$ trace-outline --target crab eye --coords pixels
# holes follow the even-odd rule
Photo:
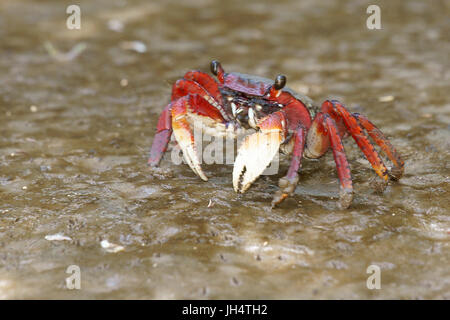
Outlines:
[[[278,75],[275,80],[274,87],[276,90],[280,90],[286,85],[286,81],[287,81],[285,76],[283,75]]]
[[[211,72],[216,76],[217,76],[220,68],[221,67],[220,62],[216,61],[218,60],[215,60],[211,61],[210,68],[211,66]]]

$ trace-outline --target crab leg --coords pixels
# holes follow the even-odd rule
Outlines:
[[[149,166],[157,166],[161,160],[162,157],[167,148],[172,132],[171,114],[171,110],[172,104],[170,104],[165,107],[158,120],[157,129],[150,152],[150,156],[148,162]]]
[[[288,171],[286,175],[279,180],[279,185],[280,189],[276,193],[272,202],[272,207],[280,203],[290,195],[294,192],[296,186],[299,180],[298,171],[301,166],[301,161],[303,154],[305,143],[305,137],[306,131],[304,127],[300,125],[296,131],[291,139],[293,139],[294,147],[293,147],[291,163]]]
[[[392,162],[394,166],[389,173],[392,179],[396,180],[400,179],[403,173],[404,167],[404,163],[400,156],[390,142],[378,128],[364,116],[357,113],[353,113],[353,115],[358,121],[362,127],[366,130],[369,135],[382,150]]]
[[[382,180],[383,182],[382,189],[386,186],[388,179],[388,171],[386,167],[376,151],[362,130],[354,116],[348,112],[343,105],[336,101],[325,101],[322,106],[322,110],[330,115],[336,121],[343,120],[345,126],[361,150],[363,152],[375,171]]]
[[[189,71],[184,75],[184,79],[190,80],[194,81],[205,89],[208,94],[220,105],[223,105],[223,99],[216,81],[209,75],[206,73],[193,70],[195,71]]]
[[[148,162],[149,166],[157,166],[161,160],[165,151],[166,151],[172,132],[172,128],[171,109],[174,102],[181,98],[190,94],[198,94],[209,97],[208,92],[197,83],[193,81],[183,79],[179,79],[172,87],[172,103],[166,106],[160,116],[158,121],[157,128],[153,144],[152,145]]]
[[[157,166],[161,160],[170,140],[173,129],[173,122],[178,126],[178,136],[187,149],[183,154],[187,157],[186,161],[200,177],[205,180],[206,178],[200,168],[192,154],[186,142],[192,134],[190,127],[187,134],[185,131],[187,127],[184,120],[176,121],[172,121],[173,112],[178,115],[183,115],[179,105],[183,103],[177,101],[184,98],[185,102],[192,99],[192,112],[218,122],[225,122],[225,119],[230,120],[223,108],[223,100],[217,84],[214,79],[205,73],[197,71],[190,71],[185,74],[184,78],[177,81],[172,88],[172,103],[166,106],[160,116],[158,122],[155,137],[152,145],[148,162],[152,166]],[[177,111],[172,110],[173,105],[177,105]],[[181,114],[176,113],[181,111]]]
[[[239,148],[235,162],[233,172],[233,185],[236,192],[244,193],[251,185],[263,172],[270,163],[277,152],[286,135],[285,130],[286,119],[283,113],[279,111],[266,116],[259,121],[257,125],[260,130],[253,134],[246,137]]]
[[[190,125],[187,118],[188,114],[188,104],[191,96],[186,96],[177,100],[173,103],[171,111],[172,115],[172,125],[175,137],[182,151],[184,159],[191,168],[202,180],[207,181],[208,179],[201,168],[200,163],[198,156],[193,133]]]
[[[346,158],[345,152],[337,127],[335,122],[329,115],[324,115],[324,120],[328,133],[330,144],[333,154],[336,165],[338,176],[340,183],[340,205],[342,209],[348,208],[352,202],[353,194],[353,189],[351,176],[350,169],[348,162]]]
[[[229,121],[230,119],[226,112],[223,108],[223,104],[221,95],[218,89],[217,85],[212,78],[210,78],[214,83],[207,82],[208,78],[202,77],[196,74],[197,72],[188,72],[185,76],[190,78],[195,79],[200,81],[200,83],[196,81],[188,79],[181,79],[175,82],[173,86],[172,93],[172,100],[175,100],[179,98],[190,94],[192,95],[197,94],[218,110],[223,118]],[[200,84],[202,83],[209,89],[207,89]]]

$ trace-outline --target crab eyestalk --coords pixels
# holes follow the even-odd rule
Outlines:
[[[211,69],[211,71],[218,79],[221,84],[225,83],[224,82],[224,73],[225,73],[219,61],[215,60],[212,60],[210,65]]]
[[[281,95],[281,91],[285,86],[287,81],[286,76],[282,75],[278,75],[275,79],[274,85],[271,86],[269,92],[269,98],[273,98],[272,99],[279,97],[280,93]]]

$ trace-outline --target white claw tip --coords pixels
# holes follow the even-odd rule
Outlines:
[[[236,192],[244,193],[259,176],[263,173],[265,169],[270,163],[279,149],[281,142],[281,136],[279,132],[264,133],[260,131],[245,138],[238,151],[233,170],[233,187]]]

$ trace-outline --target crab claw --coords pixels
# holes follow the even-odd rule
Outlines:
[[[172,122],[173,132],[178,143],[182,151],[184,159],[190,167],[202,180],[207,181],[208,179],[201,168],[199,159],[197,155],[197,150],[195,143],[194,136],[190,125],[187,119],[188,108],[187,107],[190,97],[186,96],[177,100],[172,107]]]
[[[258,177],[262,174],[265,169],[272,161],[285,137],[284,126],[285,128],[285,121],[284,114],[280,112],[276,112],[260,120],[258,124],[260,131],[246,137],[239,149],[235,162],[233,172],[233,187],[236,192],[244,193]]]

